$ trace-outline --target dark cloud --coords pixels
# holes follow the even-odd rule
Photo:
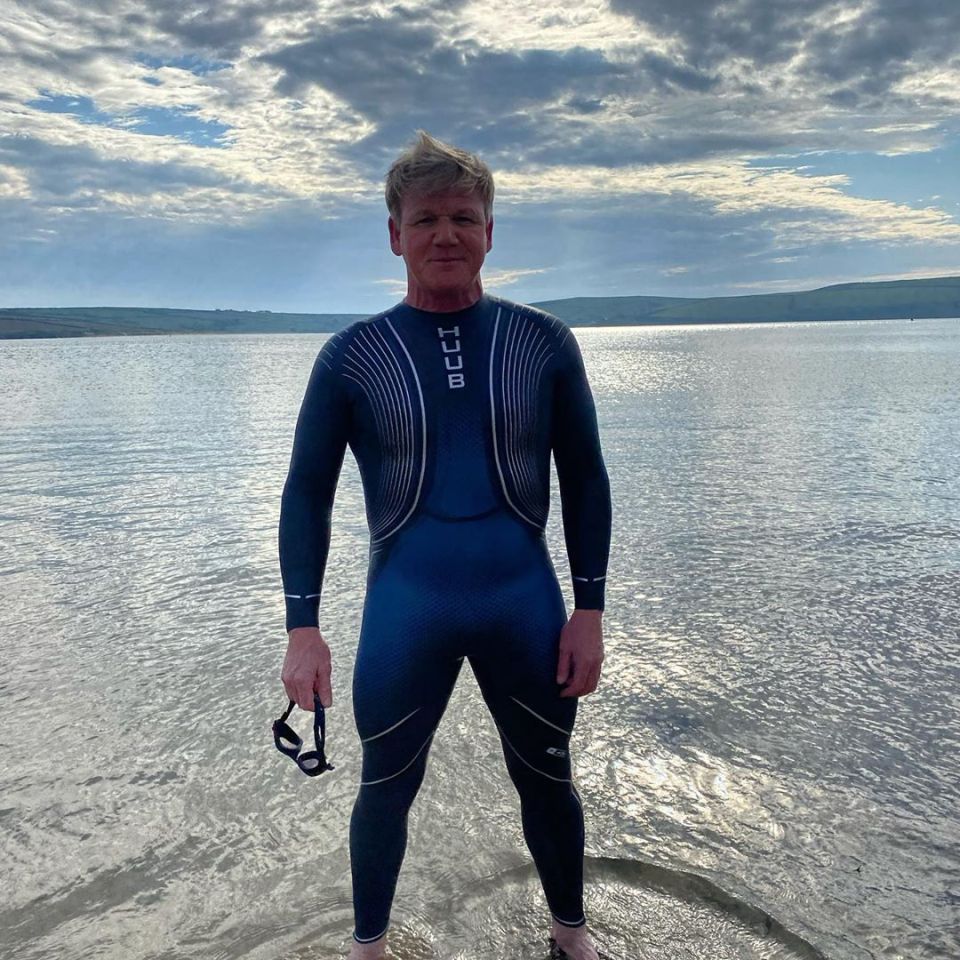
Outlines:
[[[36,203],[40,205],[68,203],[94,206],[103,204],[94,194],[104,191],[149,195],[161,191],[175,192],[177,188],[224,186],[233,184],[229,178],[211,168],[175,163],[151,162],[107,158],[88,146],[55,145],[33,137],[13,136],[0,136],[0,163],[21,169],[27,177]]]
[[[569,90],[583,97],[610,86],[605,82],[625,74],[625,68],[607,61],[601,53],[577,47],[564,51],[531,50],[505,51],[486,49],[471,40],[447,41],[445,30],[407,15],[400,17],[351,17],[326,25],[323,34],[260,57],[285,71],[277,89],[284,95],[294,95],[309,84],[316,84],[340,96],[368,118],[383,121],[399,110],[498,115],[550,100]]]
[[[168,36],[193,51],[202,50],[230,58],[237,56],[245,45],[251,45],[262,38],[265,23],[285,18],[293,19],[299,15],[309,20],[316,15],[316,0],[228,0],[198,6],[194,0],[151,0],[147,17],[135,9],[128,14],[128,21],[154,24]],[[432,0],[415,6],[399,5],[391,9],[390,19],[398,24],[434,19],[439,15],[450,17],[468,0]],[[329,26],[324,23],[307,28],[314,32],[328,33]],[[355,10],[364,8],[364,1],[346,5]]]
[[[846,93],[846,102],[866,100],[882,101],[894,83],[925,65],[941,67],[960,55],[960,3],[938,0],[912,0],[908,4],[897,0],[875,0],[874,4],[846,29],[820,32],[811,37],[807,47],[812,73],[840,86],[833,93],[835,98]]]
[[[575,112],[583,114],[593,114],[604,110],[604,102],[600,99],[583,97],[579,95],[575,95],[566,100],[565,105],[570,109]]]
[[[824,18],[843,9],[833,0],[738,0],[610,0],[611,9],[646,23],[661,34],[678,40],[684,61],[693,69],[713,70],[736,58],[745,58],[758,66],[786,63],[803,50],[802,74],[806,82],[846,85],[847,93],[835,88],[832,97],[836,103],[849,103],[864,95],[879,94],[920,63],[941,64],[960,53],[960,5],[952,0],[876,0],[864,6],[850,2],[844,6],[856,16],[839,25],[823,26]]]
[[[642,81],[636,84],[634,92],[653,89],[660,91],[670,90],[700,92],[705,92],[717,86],[719,82],[715,74],[688,66],[657,53],[646,51],[641,51],[637,53],[635,78]]]
[[[941,0],[922,0],[915,4],[881,0],[849,24],[828,29],[818,25],[841,9],[834,0],[738,0],[612,0],[613,10],[635,16],[675,43],[677,53],[670,55],[641,47],[617,50],[615,59],[599,50],[573,46],[565,50],[491,48],[458,34],[455,11],[440,5],[395,8],[385,15],[353,14],[325,23],[322,31],[260,57],[282,71],[276,90],[295,97],[314,85],[331,92],[374,125],[372,134],[344,148],[344,156],[376,180],[418,126],[470,149],[483,150],[490,161],[511,168],[526,163],[621,165],[699,160],[709,156],[756,155],[772,150],[796,150],[796,128],[803,128],[806,150],[878,147],[861,118],[845,127],[830,115],[852,112],[900,122],[916,119],[916,102],[890,92],[891,83],[917,65],[910,58],[922,53],[940,58],[958,47],[960,3],[945,11]],[[783,85],[760,70],[791,62],[797,81]],[[605,114],[615,102],[619,123],[605,123]],[[944,32],[938,39],[926,36],[929,24]]]
[[[265,23],[278,17],[313,14],[316,6],[314,0],[224,0],[220,2],[199,4],[192,0],[152,0],[148,5],[134,0],[90,0],[68,7],[60,0],[31,0],[30,9],[38,18],[67,27],[60,37],[54,37],[40,50],[30,50],[27,42],[15,52],[18,58],[32,58],[43,64],[53,58],[83,63],[106,52],[129,56],[131,42],[135,49],[144,49],[142,44],[149,42],[149,55],[176,59],[184,55],[234,59],[241,53],[245,45],[254,43],[263,35]],[[67,39],[78,32],[96,38],[93,43],[70,44]]]
[[[264,19],[270,14],[271,3],[255,4],[251,3],[212,5],[203,9],[186,0],[165,3],[151,4],[154,21],[157,27],[169,36],[187,45],[189,49],[214,50],[221,54],[234,55],[242,46],[260,35]]]
[[[475,150],[483,146],[489,126],[495,126],[500,148],[512,148],[514,159],[524,145],[542,142],[544,129],[557,123],[556,107],[574,96],[580,106],[565,108],[571,116],[583,114],[582,104],[602,105],[603,96],[630,81],[631,68],[608,61],[600,52],[577,47],[566,50],[493,50],[456,35],[450,24],[426,20],[423,10],[400,9],[387,16],[348,16],[326,26],[322,34],[264,55],[260,59],[282,69],[278,92],[294,96],[314,84],[336,95],[375,125],[374,134],[346,148],[348,158],[377,179],[402,144],[409,141],[418,126]]]
[[[62,78],[66,89],[81,90],[90,85],[95,85],[101,80],[98,61],[101,57],[124,57],[128,52],[125,46],[101,42],[94,46],[77,46],[58,39],[42,49],[33,46],[18,48],[16,41],[12,42],[10,52],[0,52],[0,61],[9,60],[20,70],[33,67]]]
[[[399,8],[388,15],[350,15],[324,25],[323,33],[263,55],[260,59],[282,70],[277,92],[296,97],[312,84],[331,92],[376,126],[369,137],[346,148],[348,157],[376,178],[418,126],[472,149],[493,148],[493,156],[513,164],[524,161],[601,162],[601,156],[620,164],[645,156],[663,160],[676,152],[648,141],[636,145],[636,134],[622,130],[622,144],[596,143],[581,121],[588,116],[602,117],[609,96],[631,96],[639,91],[709,91],[717,78],[649,51],[638,51],[635,61],[610,60],[600,51],[577,46],[562,50],[529,49],[495,50],[457,35],[454,18],[424,9]]]
[[[278,17],[312,13],[316,9],[314,0],[228,0],[199,5],[193,0],[151,0],[146,20],[180,45],[185,45],[189,52],[203,51],[231,59],[239,55],[243,47],[259,39],[263,32],[265,23]],[[131,25],[144,23],[143,13],[133,8],[126,16]]]
[[[806,0],[802,4],[791,0],[665,0],[610,0],[611,10],[629,15],[649,25],[658,33],[680,40],[685,62],[696,69],[714,69],[734,55],[747,58],[758,64],[779,63],[791,58],[808,32],[812,17],[823,9],[835,6],[834,0]]]

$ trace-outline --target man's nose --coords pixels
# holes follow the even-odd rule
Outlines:
[[[447,217],[438,218],[434,239],[436,243],[451,244],[456,243],[458,239],[456,233],[455,226],[451,218]]]

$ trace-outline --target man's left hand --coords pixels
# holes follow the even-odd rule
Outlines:
[[[569,620],[561,630],[557,674],[557,684],[566,684],[560,695],[564,697],[577,697],[586,695],[595,691],[599,681],[604,653],[602,637],[602,610],[575,609]]]

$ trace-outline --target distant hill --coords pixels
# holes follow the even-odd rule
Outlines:
[[[254,311],[215,310],[211,311],[153,308],[96,307],[92,308],[24,308],[0,309],[0,339],[174,334],[299,333],[335,332],[363,314],[297,314]]]
[[[533,306],[549,311],[573,326],[631,326],[636,325],[819,321],[960,317],[960,276],[925,279],[841,284],[803,292],[708,298],[674,298],[641,296],[602,298],[577,298],[536,302]],[[114,307],[106,308],[24,308],[0,309],[0,339],[144,335],[148,334],[327,333],[337,331],[364,314],[301,314],[223,310],[212,311]]]
[[[804,292],[708,298],[621,297],[609,298],[579,298],[539,302],[535,305],[562,318],[571,325],[674,324],[815,321],[960,317],[960,276],[927,279],[839,284]]]

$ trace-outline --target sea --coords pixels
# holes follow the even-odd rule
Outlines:
[[[571,756],[586,815],[585,899],[589,928],[598,947],[614,960],[956,960],[960,955],[960,319],[575,328],[593,390],[613,500],[613,533],[603,625],[606,656],[598,690],[580,700]],[[360,774],[360,746],[351,709],[351,680],[363,603],[368,544],[359,471],[348,451],[337,494],[321,624],[333,655],[333,706],[326,711],[329,773],[309,779],[274,748],[270,725],[288,703],[280,678],[286,639],[276,536],[280,502],[300,400],[324,334],[154,336],[0,341],[0,956],[6,960],[332,960],[346,956],[353,928],[348,826]],[[465,667],[438,731],[414,808],[388,943],[396,960],[546,960],[549,914],[521,830],[518,799],[474,677]],[[555,475],[547,540],[570,609],[572,598]],[[311,716],[296,710],[291,719],[306,739]]]

